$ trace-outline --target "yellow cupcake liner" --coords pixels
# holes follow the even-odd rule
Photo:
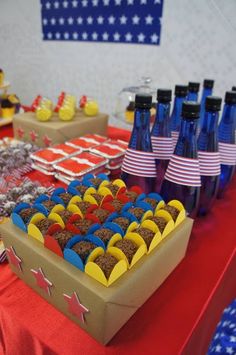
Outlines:
[[[115,266],[114,267],[108,279],[106,278],[104,273],[102,270],[94,261],[97,257],[104,254],[105,253],[103,249],[101,248],[96,248],[93,253],[90,254],[89,259],[85,266],[85,273],[99,282],[105,286],[108,287],[124,274],[127,270],[127,264],[120,252],[116,250],[117,248],[110,247],[107,251],[109,253],[119,260]]]

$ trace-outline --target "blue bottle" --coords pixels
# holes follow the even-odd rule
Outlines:
[[[204,120],[205,106],[205,101],[207,96],[212,96],[214,84],[214,80],[209,79],[205,79],[203,83],[203,88],[201,100],[200,118],[198,124],[199,130],[201,129],[203,120]]]
[[[135,97],[135,104],[134,123],[128,148],[125,155],[121,169],[122,171],[121,177],[128,187],[136,185],[140,186],[144,193],[154,192],[155,190],[156,169],[155,158],[152,148],[150,129],[150,111],[152,103],[152,96],[145,94],[137,94]]]
[[[176,143],[178,139],[180,129],[181,119],[182,105],[184,100],[185,101],[186,100],[188,92],[188,86],[184,85],[176,85],[175,88],[175,98],[174,103],[173,110],[171,114],[171,132],[175,148]]]
[[[151,134],[152,145],[156,160],[156,175],[157,173],[156,182],[156,186],[155,191],[159,193],[169,161],[173,153],[173,141],[171,136],[170,123],[170,108],[171,96],[172,92],[168,89],[157,89],[157,106],[156,115]]]
[[[195,217],[198,209],[201,182],[200,177],[200,171],[197,150],[196,132],[197,128],[197,123],[200,112],[200,103],[184,101],[182,109],[182,117],[179,137],[173,154],[167,169],[162,186],[161,194],[166,202],[167,201],[174,199],[180,200],[184,205],[187,212],[191,217]]]
[[[200,83],[194,82],[189,82],[188,87],[188,93],[187,100],[190,101],[196,101],[197,103],[198,99],[198,95],[200,86]]]
[[[218,132],[219,136],[219,147],[221,162],[221,167],[220,184],[218,193],[217,197],[219,198],[223,197],[223,195],[234,174],[235,170],[236,160],[236,140],[235,136],[236,124],[236,91],[228,91],[225,95],[225,102],[221,120],[220,123]]]
[[[205,114],[204,119],[197,143],[198,147],[198,156],[200,167],[201,180],[200,201],[199,206],[198,215],[205,215],[210,209],[216,197],[218,190],[219,185],[221,168],[220,167],[220,158],[218,146],[218,128],[219,112],[221,108],[222,99],[220,97],[208,96],[205,101]]]

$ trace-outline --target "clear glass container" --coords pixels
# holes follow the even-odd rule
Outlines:
[[[122,122],[122,126],[125,128],[131,129],[134,121],[134,105],[135,95],[138,94],[143,93],[147,94],[152,95],[153,99],[153,106],[151,109],[151,123],[154,121],[156,112],[156,88],[151,87],[152,79],[149,77],[142,77],[139,81],[138,85],[134,86],[125,87],[118,93],[117,97],[115,110],[114,114],[114,118]]]

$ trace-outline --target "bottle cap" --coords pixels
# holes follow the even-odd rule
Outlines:
[[[189,91],[192,92],[197,93],[199,92],[200,84],[201,83],[193,82],[189,82],[188,87]]]
[[[213,89],[214,84],[214,80],[209,79],[205,79],[203,83],[204,88]]]
[[[161,102],[162,103],[167,103],[171,101],[172,91],[169,89],[158,89],[157,92],[157,101]]]
[[[190,101],[184,101],[182,105],[182,117],[185,119],[198,119],[200,114],[200,104],[196,102]]]
[[[222,100],[220,97],[212,96],[207,96],[205,102],[205,107],[206,111],[211,111],[216,112],[221,110],[221,106]]]
[[[225,95],[225,103],[230,104],[236,104],[236,92],[234,91],[227,91]]]
[[[152,96],[147,94],[136,94],[135,99],[135,108],[150,109],[151,109],[152,101]]]
[[[182,97],[186,97],[188,92],[188,86],[186,85],[176,85],[175,88],[175,96]]]
[[[236,91],[236,86],[233,86],[232,89],[232,91]]]

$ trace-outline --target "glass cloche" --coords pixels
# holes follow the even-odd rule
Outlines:
[[[151,86],[152,79],[149,77],[142,77],[139,81],[139,85],[135,86],[125,87],[118,93],[117,98],[116,106],[114,114],[115,118],[121,121],[131,125],[133,124],[134,116],[134,105],[135,95],[138,93],[144,93],[152,95],[153,99],[153,103],[151,111],[151,118],[152,116],[151,122],[155,118],[156,108],[156,89]]]

